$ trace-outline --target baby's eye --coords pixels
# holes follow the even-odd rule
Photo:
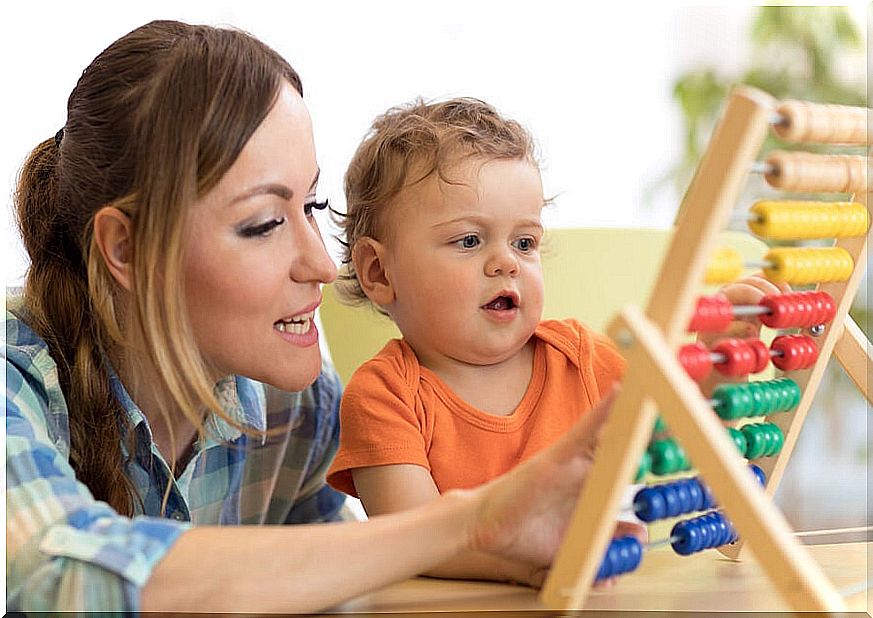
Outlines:
[[[477,247],[481,242],[478,236],[474,234],[467,234],[462,238],[454,242],[460,245],[464,249],[472,249]]]
[[[534,250],[536,246],[536,240],[531,237],[523,237],[514,241],[513,245],[520,251],[526,253]]]

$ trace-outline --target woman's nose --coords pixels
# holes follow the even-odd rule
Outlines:
[[[307,222],[294,237],[294,249],[295,255],[292,263],[291,278],[299,282],[316,281],[322,283],[331,283],[337,278],[337,269],[327,250],[317,225]]]

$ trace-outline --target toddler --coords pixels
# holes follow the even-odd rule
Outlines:
[[[520,124],[502,117],[493,107],[478,100],[463,98],[430,104],[419,101],[392,109],[380,116],[355,154],[345,178],[348,211],[341,223],[345,234],[348,274],[339,291],[348,300],[369,304],[390,316],[403,334],[357,370],[347,386],[341,406],[341,447],[328,475],[331,485],[360,498],[369,516],[411,508],[450,489],[474,487],[495,478],[552,443],[608,392],[623,370],[623,360],[609,340],[575,320],[542,320],[544,290],[541,263],[543,189],[531,137]],[[520,564],[508,564],[477,554],[444,566],[430,574],[455,577],[505,579],[538,584],[544,574]]]

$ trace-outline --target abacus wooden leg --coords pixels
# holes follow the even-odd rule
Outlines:
[[[850,316],[846,316],[844,323],[844,330],[837,340],[834,349],[834,354],[848,375],[864,396],[868,403],[873,404],[869,388],[870,376],[870,369],[873,365],[873,350],[871,350],[871,344],[860,328]]]

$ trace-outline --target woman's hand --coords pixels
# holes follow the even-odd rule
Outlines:
[[[479,506],[471,522],[469,536],[471,549],[493,553],[509,559],[522,561],[531,565],[531,574],[528,583],[536,586],[542,583],[563,538],[578,497],[592,466],[601,431],[615,397],[615,392],[603,400],[583,417],[561,440],[511,471],[476,490]],[[645,539],[645,527],[622,521],[616,530],[619,535],[633,534],[641,539]]]

